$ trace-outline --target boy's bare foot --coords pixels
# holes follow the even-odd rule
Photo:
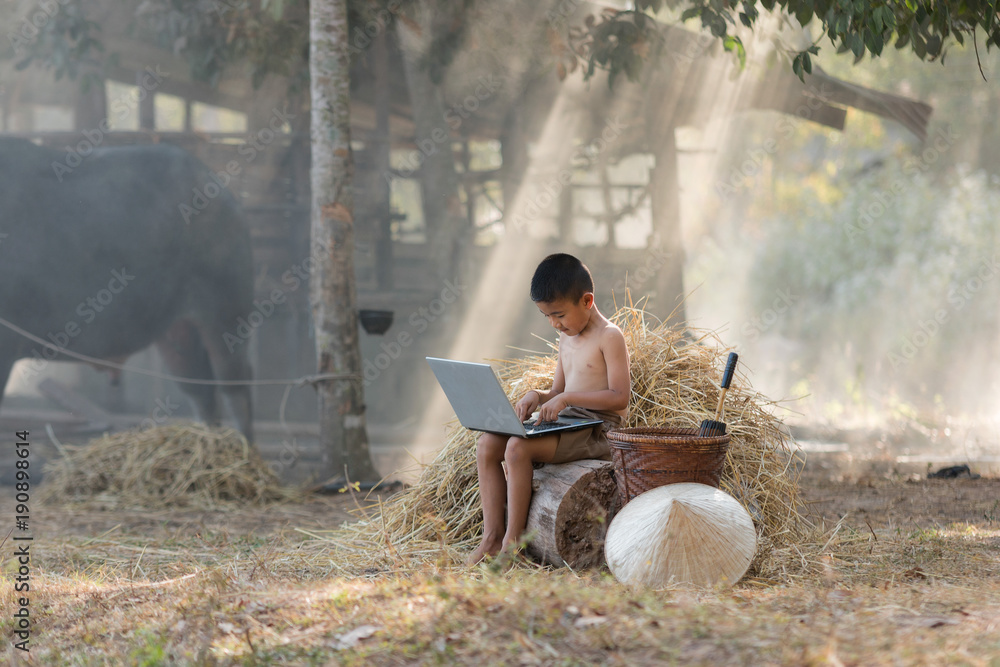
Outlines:
[[[506,571],[512,568],[516,565],[526,563],[527,559],[524,553],[524,544],[520,541],[513,541],[509,542],[505,541],[501,549],[494,559],[490,563],[490,568],[499,571]]]
[[[481,543],[472,553],[466,561],[466,565],[471,567],[479,563],[488,557],[493,557],[499,554],[502,546],[502,541],[498,539],[489,539],[484,537]]]

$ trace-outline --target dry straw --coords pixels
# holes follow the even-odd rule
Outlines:
[[[165,506],[211,508],[235,502],[257,504],[289,498],[289,494],[255,449],[236,430],[212,428],[201,424],[187,423],[104,435],[80,447],[67,447],[67,455],[47,466],[41,499],[52,501],[79,501],[96,499],[116,505],[161,508]]]
[[[447,442],[414,485],[380,503],[361,520],[325,535],[313,547],[328,556],[331,567],[345,574],[390,570],[399,572],[422,567],[431,561],[446,565],[460,562],[463,553],[479,541],[482,525],[475,457],[476,434],[452,422]],[[773,569],[773,552],[802,538],[805,523],[800,514],[797,475],[801,460],[774,413],[775,403],[751,389],[745,377],[738,373],[726,398],[726,419],[732,438],[720,487],[737,499],[755,520],[759,549],[750,574]],[[728,352],[714,333],[658,323],[641,309],[630,306],[619,309],[611,319],[623,329],[631,359],[632,391],[627,426],[668,426],[697,428],[702,420],[714,414],[720,390],[713,380],[720,377]],[[495,361],[505,391],[515,401],[532,388],[549,388],[557,360],[554,352],[510,361]]]

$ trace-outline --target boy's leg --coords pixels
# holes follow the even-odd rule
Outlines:
[[[525,530],[532,492],[533,462],[550,462],[554,457],[559,440],[558,435],[552,435],[528,439],[512,436],[508,441],[504,456],[508,469],[507,492],[507,529],[503,539],[503,548],[507,549],[511,545],[516,544]]]
[[[508,436],[485,433],[477,440],[477,467],[484,522],[483,538],[480,544],[469,557],[468,564],[475,564],[488,555],[495,555],[500,551],[505,528],[504,514],[507,497],[507,484],[502,467]]]

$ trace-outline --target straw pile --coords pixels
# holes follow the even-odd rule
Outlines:
[[[384,501],[374,513],[331,534],[325,547],[354,554],[368,569],[407,570],[431,561],[455,563],[480,540],[482,525],[475,457],[476,432],[468,431],[452,421],[447,443],[414,485]],[[718,385],[728,352],[713,333],[647,322],[648,314],[639,308],[620,308],[611,319],[623,329],[630,354],[632,390],[627,426],[698,427],[703,419],[713,417],[719,394]],[[758,533],[758,552],[750,573],[769,560],[774,549],[796,542],[806,525],[801,517],[797,480],[797,453],[771,409],[775,404],[751,389],[745,377],[738,372],[727,395],[725,419],[732,437],[721,484],[722,489],[736,498],[752,516]],[[556,351],[512,361],[494,361],[507,394],[515,401],[532,388],[548,389],[555,369]],[[331,559],[346,574],[358,573],[360,561]]]
[[[46,475],[42,491],[42,500],[75,501],[97,499],[114,504],[142,507],[182,507],[211,508],[235,502],[257,504],[288,498],[288,493],[255,449],[236,430],[212,428],[201,424],[188,423],[104,435],[80,447],[67,447],[66,455],[45,468]]]

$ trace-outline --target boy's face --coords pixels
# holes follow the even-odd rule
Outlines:
[[[551,325],[557,330],[570,336],[576,336],[585,328],[590,321],[594,304],[594,293],[587,292],[576,302],[570,299],[559,299],[549,302],[541,301],[536,303],[541,313],[547,317]]]

